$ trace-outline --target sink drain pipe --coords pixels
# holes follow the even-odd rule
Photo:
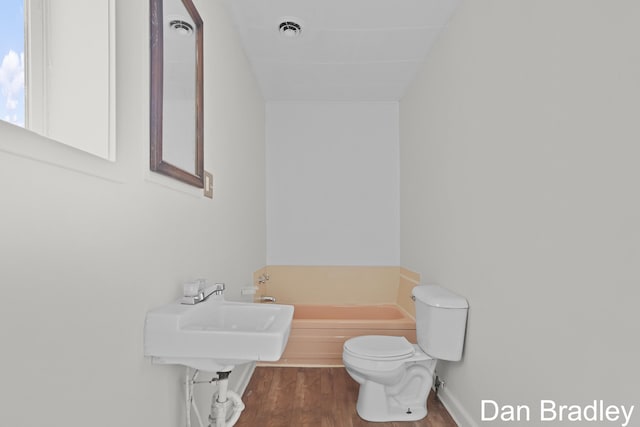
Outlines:
[[[187,427],[191,427],[191,409],[194,410],[198,422],[201,427],[204,427],[199,411],[193,399],[193,385],[201,383],[217,383],[218,387],[218,392],[214,394],[212,398],[211,411],[209,417],[209,427],[232,427],[238,420],[245,406],[238,394],[232,391],[228,390],[228,379],[230,372],[217,372],[218,377],[214,378],[209,381],[196,381],[199,371],[196,369],[192,377],[190,375],[190,369],[187,367],[186,380],[186,402]]]
[[[211,406],[211,413],[209,417],[210,422],[209,427],[231,427],[236,423],[245,407],[239,395],[232,391],[228,390],[228,379],[230,371],[225,372],[217,372],[218,376],[217,382],[218,386],[218,390],[217,397],[214,393]]]

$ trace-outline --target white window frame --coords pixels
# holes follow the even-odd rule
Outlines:
[[[72,141],[60,141],[47,136],[50,125],[47,121],[49,116],[46,110],[49,81],[46,66],[49,60],[46,50],[47,35],[46,10],[60,0],[25,0],[25,11],[26,17],[25,46],[27,90],[25,94],[26,107],[25,118],[26,123],[32,131],[4,122],[0,122],[0,150],[6,152],[90,174],[121,181],[121,173],[113,171],[121,170],[116,161],[116,13],[115,0],[94,0],[108,8],[108,42],[108,50],[104,62],[108,68],[106,72],[108,88],[101,88],[107,105],[101,105],[100,109],[101,119],[107,120],[101,135],[101,141],[105,147],[99,154],[82,151],[82,147]],[[45,46],[39,50],[31,51],[34,45]],[[36,101],[39,95],[42,101]]]

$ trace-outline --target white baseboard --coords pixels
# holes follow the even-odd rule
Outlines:
[[[472,418],[456,397],[450,392],[448,388],[443,388],[437,392],[440,400],[456,423],[460,427],[480,427]]]

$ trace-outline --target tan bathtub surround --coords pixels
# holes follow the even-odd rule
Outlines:
[[[350,338],[362,335],[379,335],[404,336],[411,342],[416,343],[415,326],[415,320],[395,304],[367,305],[320,305],[296,304],[295,307],[291,333],[285,350],[279,362],[265,362],[260,365],[301,366],[342,366],[342,355],[344,342]]]
[[[412,287],[419,283],[419,275],[406,269],[396,266],[267,266],[254,273],[254,284],[258,286],[257,297],[267,295],[276,297],[278,303],[297,304],[398,304],[404,309],[411,313],[413,309],[410,298]],[[270,279],[264,283],[258,284],[259,276],[266,274]]]
[[[415,306],[413,301],[411,298],[412,293],[411,292],[414,287],[420,284],[420,275],[417,273],[401,267],[400,272],[398,289],[396,303],[403,309],[413,317],[415,318]]]

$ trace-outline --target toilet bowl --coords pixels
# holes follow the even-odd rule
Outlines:
[[[412,292],[416,306],[416,328],[418,344],[412,344],[404,337],[371,335],[355,337],[346,341],[343,348],[343,363],[348,373],[360,386],[356,407],[358,415],[365,420],[376,422],[403,421],[414,421],[424,418],[427,414],[426,401],[433,382],[437,359],[450,360],[460,360],[462,351],[468,306],[465,299],[444,289],[434,285],[416,287]]]
[[[360,336],[349,340],[344,344],[343,362],[348,373],[360,386],[356,408],[360,417],[368,421],[382,422],[387,421],[409,421],[418,420],[427,415],[426,400],[431,386],[436,361],[423,352],[417,345],[413,345],[403,337],[381,336]]]

